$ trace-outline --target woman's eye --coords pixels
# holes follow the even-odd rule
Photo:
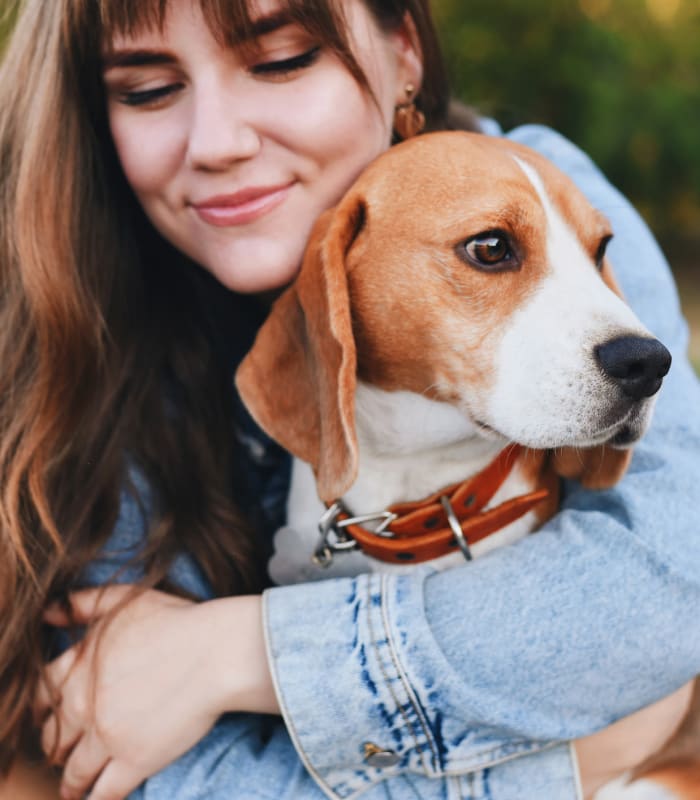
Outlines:
[[[613,239],[612,235],[605,235],[601,240],[598,246],[595,256],[595,263],[598,270],[602,270],[604,260],[609,242]]]
[[[479,268],[491,269],[496,268],[511,268],[516,259],[508,238],[506,234],[500,231],[493,230],[481,233],[458,246],[458,255],[464,254],[470,264]]]
[[[182,84],[177,83],[175,84],[170,84],[147,90],[135,91],[128,91],[121,93],[120,100],[123,104],[131,106],[140,106],[156,104],[159,101],[169,96],[182,88]]]
[[[318,45],[298,55],[289,58],[264,62],[256,64],[250,67],[250,72],[255,75],[276,77],[285,75],[308,67],[315,63],[319,56],[321,51],[321,46]]]

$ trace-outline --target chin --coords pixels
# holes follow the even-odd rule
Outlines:
[[[264,265],[253,267],[236,268],[235,263],[231,262],[224,265],[202,265],[213,277],[229,290],[242,294],[260,294],[275,293],[282,290],[293,281],[298,272],[298,264],[291,265],[283,264],[268,267]]]

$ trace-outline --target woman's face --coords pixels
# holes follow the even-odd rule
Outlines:
[[[335,204],[366,165],[389,146],[394,107],[404,100],[407,83],[420,84],[421,64],[404,30],[383,33],[360,0],[343,0],[354,54],[366,75],[377,101],[361,88],[333,52],[322,46],[301,27],[284,21],[278,0],[259,0],[250,13],[258,31],[256,55],[252,59],[216,44],[195,0],[170,0],[163,32],[148,30],[110,42],[105,54],[105,79],[111,130],[124,173],[149,218],[162,235],[228,287],[241,292],[259,292],[283,286],[295,276],[312,226],[321,212]]]

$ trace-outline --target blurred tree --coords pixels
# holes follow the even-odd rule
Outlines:
[[[646,217],[670,254],[691,265],[700,243],[700,0],[497,0],[434,0],[434,10],[445,46],[453,83],[458,95],[507,127],[524,122],[543,122],[561,131],[593,156],[613,182],[629,196]]]

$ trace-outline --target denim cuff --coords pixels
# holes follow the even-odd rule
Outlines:
[[[539,798],[550,800],[583,800],[573,748],[567,743],[563,743],[533,755],[511,760],[484,771],[482,796],[491,800],[521,800]]]
[[[423,584],[431,569],[421,568],[408,575],[371,575],[270,589],[265,594],[265,618],[268,654],[282,712],[290,735],[305,766],[330,798],[350,798],[385,779],[404,773],[436,778],[478,772],[517,756],[542,750],[552,744],[519,739],[502,730],[478,724],[469,712],[460,680],[435,643],[424,613]],[[572,768],[568,761],[569,784],[573,785]],[[413,675],[407,671],[407,663],[413,663]],[[549,749],[543,763],[553,757]],[[309,658],[316,658],[310,670]],[[576,796],[572,790],[566,800]]]

